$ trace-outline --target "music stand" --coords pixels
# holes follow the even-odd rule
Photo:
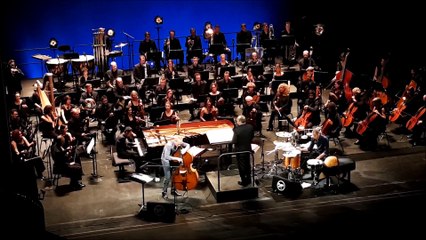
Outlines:
[[[181,89],[183,88],[184,84],[184,78],[182,77],[176,77],[178,78],[170,79],[169,82],[169,87],[174,90]]]
[[[263,42],[263,48],[269,49],[273,49],[277,47],[278,43],[279,42],[275,39],[265,39]]]
[[[169,56],[168,54],[169,59],[173,59],[174,60],[179,59],[179,60],[183,59],[184,54],[182,49],[173,49],[169,51]],[[184,63],[179,62],[180,65],[181,63],[181,65]]]
[[[121,77],[123,81],[123,84],[126,85],[130,85],[131,83],[131,75],[125,75],[121,76]]]
[[[154,89],[156,85],[157,86],[159,81],[158,77],[149,77],[145,78],[145,79],[143,83],[143,87],[145,87],[147,89]]]
[[[253,74],[256,78],[260,75],[262,75],[264,71],[263,64],[257,64],[253,65],[248,65],[247,68],[248,69],[252,68],[251,69]]]
[[[191,59],[193,57],[195,56],[199,58],[201,62],[202,60],[202,56],[203,54],[202,49],[191,49],[193,50],[188,50],[188,57],[189,55]]]
[[[150,119],[152,122],[156,122],[161,117],[161,113],[165,111],[165,106],[155,106],[157,107],[152,107],[150,111]]]
[[[234,66],[229,66],[225,67],[219,67],[219,73],[218,77],[219,75],[222,79],[224,77],[224,73],[227,71],[229,71],[230,74],[228,75],[232,76],[236,75],[236,67]]]
[[[228,89],[223,89],[223,95],[224,97],[229,99],[230,98],[234,98],[232,99],[238,98],[238,88],[226,88]]]
[[[288,82],[290,81],[286,80],[275,80],[271,81],[271,88],[274,93],[276,93],[279,85],[282,83],[284,83],[288,85]]]
[[[100,78],[96,78],[94,79],[88,80],[84,83],[86,84],[90,83],[91,84],[93,88],[100,88],[101,84],[101,80]]]
[[[209,77],[210,72],[208,70],[204,70],[202,71],[197,71],[194,73],[199,73],[201,77],[202,80],[206,81],[210,78]]]
[[[251,47],[251,44],[249,43],[237,43],[237,53],[245,53],[245,51],[246,49]]]
[[[197,99],[197,103],[204,103],[205,102],[208,95],[206,94],[202,95],[199,95]]]
[[[96,182],[100,179],[97,179],[100,177],[97,172],[97,167],[96,148],[96,133],[94,133],[91,137],[91,139],[89,143],[86,148],[86,152],[92,159],[92,165],[93,171],[91,175],[92,177],[91,179]]]
[[[211,44],[209,49],[209,53],[214,54],[212,55],[216,56],[220,54],[225,52],[225,48],[223,44],[222,43],[219,43],[215,44]]]
[[[145,210],[145,204],[144,189],[144,185],[147,183],[151,182],[154,178],[151,177],[151,176],[140,173],[132,173],[134,174],[130,175],[130,180],[140,183],[142,186],[142,200],[141,207],[138,214],[141,214],[142,211]]]

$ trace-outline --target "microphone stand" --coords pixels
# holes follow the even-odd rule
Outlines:
[[[130,70],[133,66],[134,65],[133,60],[134,56],[133,47],[133,41],[136,38],[131,35],[123,31],[122,33],[126,36],[126,40],[129,44],[128,45],[129,63],[129,68]],[[132,40],[130,40],[131,38]]]

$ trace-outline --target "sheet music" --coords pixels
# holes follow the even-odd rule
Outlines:
[[[252,150],[255,154],[260,148],[260,146],[256,144],[253,144],[252,142],[251,147]]]
[[[191,154],[191,156],[195,157],[197,156],[205,150],[205,148],[201,148],[196,146],[193,146],[189,148],[187,152],[190,154]]]
[[[154,178],[148,175],[140,173],[133,173],[133,175],[132,173],[130,177],[133,181],[132,177],[133,178],[139,181],[144,183],[148,183],[152,181],[153,181]]]
[[[141,148],[140,143],[138,139],[139,138],[136,138],[134,139],[135,143],[139,156],[142,156],[140,157],[144,156],[143,152]]]
[[[92,138],[86,149],[87,154],[90,155],[91,152],[95,144],[95,138]]]
[[[212,144],[216,144],[231,143],[234,135],[233,129],[229,128],[227,128],[223,129],[211,130],[206,132],[207,137],[211,145]]]

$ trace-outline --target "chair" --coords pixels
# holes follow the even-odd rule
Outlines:
[[[118,174],[117,179],[117,180],[119,183],[128,182],[130,181],[129,177],[127,176],[127,172],[124,166],[134,164],[132,163],[134,162],[129,159],[125,159],[118,157],[118,156],[117,152],[113,152],[112,155],[113,156],[112,161],[112,166],[117,167],[118,165],[119,169],[114,171]]]

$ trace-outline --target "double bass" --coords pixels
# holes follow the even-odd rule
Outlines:
[[[188,151],[183,154],[181,152],[181,148],[180,146],[173,156],[177,157],[182,158],[183,162],[173,173],[173,183],[176,189],[183,191],[191,190],[195,188],[197,186],[199,179],[199,175],[197,171],[197,170],[192,167],[193,157]]]
[[[350,87],[350,82],[352,78],[353,73],[350,71],[346,69],[347,61],[348,56],[350,52],[348,48],[346,53],[344,59],[342,66],[342,70],[337,72],[336,75],[336,81],[342,81],[344,86],[344,91],[347,101],[351,101],[350,100],[352,96],[352,91]]]

